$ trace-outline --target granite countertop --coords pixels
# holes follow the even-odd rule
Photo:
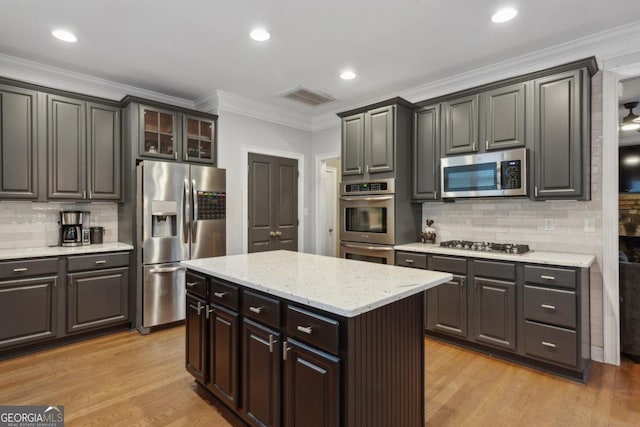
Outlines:
[[[521,262],[537,264],[565,266],[570,267],[589,268],[595,261],[595,256],[588,254],[567,253],[546,251],[533,251],[522,254],[510,254],[494,252],[480,252],[460,249],[456,249],[441,247],[437,244],[411,243],[407,244],[393,246],[395,250],[459,256],[463,257],[491,259]]]
[[[77,255],[105,252],[130,251],[134,249],[133,245],[117,242],[112,243],[94,244],[84,246],[66,247],[54,246],[56,247],[22,248],[0,249],[0,260],[6,260],[28,258],[47,257]]]
[[[182,264],[193,270],[233,282],[247,287],[332,313],[347,317],[355,316],[434,287],[452,279],[452,274],[400,267],[282,250],[182,261]]]

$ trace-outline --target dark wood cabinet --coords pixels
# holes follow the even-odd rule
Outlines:
[[[474,152],[478,151],[478,128],[479,124],[478,115],[478,94],[444,102],[443,106],[445,117],[444,140],[444,151],[447,156]]]
[[[237,410],[239,403],[239,363],[238,359],[239,349],[239,313],[211,304],[206,307],[206,316],[209,320],[208,345],[208,368],[206,378],[206,386],[218,397],[231,407]]]
[[[370,173],[390,172],[394,170],[395,135],[394,128],[396,106],[387,106],[372,110],[366,113],[365,120],[365,142],[364,146],[365,172]]]
[[[47,141],[48,171],[48,199],[97,200],[119,200],[121,196],[121,144],[120,107],[87,102],[82,100],[54,95],[47,95],[47,121],[48,137]]]
[[[355,175],[362,175],[364,171],[365,119],[365,113],[360,113],[342,118],[342,154],[341,158],[342,166],[342,176]]]
[[[516,350],[516,282],[504,281],[478,277],[474,277],[473,311],[474,315],[473,327],[474,333],[474,340],[487,344],[510,350]]]
[[[412,198],[415,200],[439,200],[440,172],[441,117],[441,105],[437,104],[430,106],[426,106],[417,111],[414,115],[414,127],[412,177]]]
[[[139,155],[141,156],[158,158],[163,159],[178,159],[178,113],[167,109],[158,108],[153,106],[139,105],[139,118],[140,122],[139,135]]]
[[[467,327],[467,297],[466,284],[467,280],[465,276],[455,275],[452,280],[427,291],[427,329],[444,333],[464,338],[468,336]]]
[[[526,96],[526,82],[499,88],[484,92],[480,96],[482,108],[481,113],[483,128],[485,151],[516,148],[525,146],[526,139],[525,128],[526,118],[525,114]]]
[[[282,353],[282,340],[280,332],[262,325],[249,319],[245,318],[243,322],[242,343],[243,359],[242,374],[242,414],[246,421],[255,426],[281,426],[281,405]]]
[[[38,195],[38,117],[37,113],[38,95],[36,91],[8,86],[0,84],[0,199],[36,199]]]
[[[590,199],[590,122],[589,117],[590,87],[586,69],[578,69],[534,80],[534,102],[535,106],[534,141],[534,197],[539,200],[556,199],[571,199],[586,200]]]
[[[185,359],[186,370],[199,381],[205,383],[206,356],[207,350],[207,336],[208,324],[205,314],[207,307],[206,301],[190,293],[187,293],[186,298],[185,332],[186,336]]]
[[[216,157],[217,153],[217,129],[215,120],[184,114],[182,123],[183,135],[182,133],[183,156],[184,161],[196,162],[217,165],[217,159]]]
[[[290,427],[328,427],[340,425],[340,362],[339,358],[315,349],[290,338],[285,344],[284,395],[283,409],[284,413],[284,425]]]

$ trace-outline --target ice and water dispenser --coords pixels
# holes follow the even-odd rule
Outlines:
[[[177,201],[164,201],[154,200],[151,202],[152,208],[152,237],[173,237],[177,236]]]

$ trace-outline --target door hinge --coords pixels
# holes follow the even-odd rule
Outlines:
[[[299,226],[299,219],[297,219],[297,226]]]

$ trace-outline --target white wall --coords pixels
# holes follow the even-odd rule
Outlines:
[[[299,183],[304,189],[304,207],[310,214],[299,219],[304,223],[303,236],[303,252],[312,252],[313,211],[312,206],[313,172],[312,139],[311,132],[280,125],[238,114],[225,111],[221,109],[219,113],[218,142],[219,167],[227,169],[227,255],[242,253],[243,229],[248,225],[242,223],[242,211],[247,202],[247,195],[242,187],[243,181],[242,176],[243,146],[257,146],[265,149],[293,153],[301,153],[304,157],[304,173]]]

